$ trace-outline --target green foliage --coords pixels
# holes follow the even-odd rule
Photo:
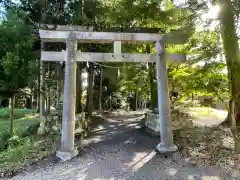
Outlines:
[[[33,137],[28,137],[24,138],[19,142],[18,146],[11,147],[4,151],[0,152],[0,168],[8,170],[9,169],[13,169],[27,165],[33,161],[33,159],[38,161],[39,160],[46,156],[51,155],[54,153],[59,146],[57,142],[59,141],[59,138],[54,136],[49,136],[48,138],[42,139],[36,139]]]
[[[29,138],[28,138],[24,140],[21,145],[16,147],[17,148],[8,148],[7,150],[0,153],[0,165],[2,166],[5,164],[3,163],[8,163],[12,162],[17,161],[24,156],[25,153],[25,157],[29,151],[30,147],[31,149],[32,147],[31,139]]]
[[[144,65],[129,64],[125,65],[121,72],[121,74],[119,84],[121,94],[125,97],[129,97],[133,98],[136,92],[137,93],[141,95],[144,95],[146,100],[150,99],[150,89],[149,84],[148,71],[145,65]]]
[[[1,118],[0,123],[0,151],[4,151],[0,153],[0,155],[6,151],[9,151],[9,149],[16,148],[22,143],[22,138],[29,137],[35,135],[39,126],[40,123],[38,119],[33,114],[34,110],[26,109],[15,109],[16,114],[15,112],[16,119],[14,123],[14,134],[12,137],[8,130],[9,126],[9,121],[4,118],[8,118],[8,113],[7,109],[1,109],[0,114]]]
[[[11,136],[11,134],[7,131],[1,131],[0,134],[0,151],[1,151],[7,148],[8,140]]]
[[[28,127],[26,133],[27,131],[27,135],[25,136],[30,135],[36,135],[37,133],[37,131],[40,126],[40,122],[36,123],[35,123],[31,125]]]
[[[224,73],[225,65],[219,62],[209,62],[202,66],[198,65],[192,66],[185,65],[180,65],[176,67],[171,67],[169,75],[170,79],[171,89],[174,90],[175,88],[180,89],[181,96],[190,97],[191,97],[192,94],[197,95],[203,95],[215,97],[215,99],[223,101],[222,100],[226,98],[227,98],[228,89],[228,85],[227,74]]]
[[[219,55],[221,55],[221,46],[219,46],[220,41],[219,38],[219,33],[216,31],[202,30],[204,31],[196,32],[195,32],[189,40],[188,44],[185,45],[185,49],[189,51],[187,53],[189,56],[190,62],[188,63],[193,64],[200,61],[210,61],[211,59],[215,59],[219,58]],[[221,61],[224,59],[218,59]]]
[[[3,44],[0,48],[0,92],[4,93],[4,95],[10,96],[15,93],[21,88],[26,87],[28,83],[28,79],[33,73],[30,67],[32,65],[31,61],[35,61],[35,55],[32,48],[33,43],[35,39],[35,34],[34,36],[33,30],[31,26],[26,25],[24,19],[26,19],[24,12],[20,11],[12,10],[7,11],[7,19],[0,24],[0,44]]]
[[[160,28],[163,33],[179,29],[190,28],[192,32],[198,23],[199,17],[202,12],[206,12],[208,8],[206,2],[194,1],[188,1],[188,8],[175,7],[173,1],[169,0],[155,1],[130,0],[109,1],[111,0],[85,1],[73,1],[69,3],[62,1],[58,3],[51,1],[52,6],[46,6],[44,2],[20,0],[25,5],[21,7],[24,11],[29,12],[29,17],[34,21],[43,23],[60,24],[93,25],[95,29],[100,30],[104,27],[149,27]],[[226,83],[226,75],[221,72],[223,68],[218,71],[218,67],[222,66],[222,62],[216,63],[217,65],[212,65],[212,59],[216,60],[221,52],[219,37],[219,32],[216,30],[205,30],[199,31],[195,31],[187,44],[178,46],[174,45],[167,45],[167,52],[188,53],[188,65],[177,66],[173,65],[169,67],[169,82],[171,90],[180,89],[183,96],[189,96],[190,93],[218,96],[222,99],[221,94],[226,94],[228,89]],[[149,72],[145,65],[134,66],[136,64],[126,64],[120,63],[112,66],[121,66],[119,78],[117,75],[117,69],[112,69],[104,68],[105,77],[108,81],[103,81],[103,99],[109,99],[120,93],[124,100],[133,98],[136,92],[149,101],[151,88],[156,87],[156,81],[154,76],[152,87],[149,86]],[[107,46],[89,45],[81,44],[80,49],[86,51],[104,51],[108,52],[112,49]],[[141,45],[135,45],[133,46],[123,45],[123,52],[136,52],[145,53],[146,47]],[[14,66],[15,62],[19,61],[13,54],[7,54],[6,57],[14,59],[10,67]],[[195,63],[203,60],[207,64],[201,67],[196,67]],[[94,97],[98,92],[98,86],[95,85],[95,90]],[[152,98],[156,99],[156,88]],[[153,45],[150,52],[155,53]],[[99,67],[95,66],[96,75]],[[155,70],[151,74],[155,76]],[[117,103],[119,99],[115,98]]]
[[[13,148],[17,146],[17,144],[18,146],[21,140],[19,137],[20,136],[15,135],[13,136],[12,137],[8,139],[8,144],[9,148]]]
[[[75,135],[80,135],[87,136],[88,134],[91,130],[91,123],[92,123],[90,118],[85,116],[85,113],[81,113],[77,115],[76,116],[77,121],[76,119],[75,131]]]
[[[37,132],[37,128],[39,125],[39,121],[38,117],[34,114],[33,115],[34,110],[28,109],[15,109],[15,118],[16,118],[14,122],[14,135],[16,135],[20,137],[25,137],[29,135],[33,135]],[[1,109],[0,114],[0,119],[1,117],[0,124],[0,137],[3,137],[1,139],[5,142],[10,136],[8,132],[9,132],[9,123],[10,123],[8,119],[8,110],[6,109]]]
[[[34,120],[28,120],[32,122],[24,122],[24,125],[19,126],[21,125],[17,124],[17,126],[15,122],[15,126],[16,126],[18,127],[14,127],[14,134],[20,136],[20,137],[24,137],[31,136],[36,134],[38,129],[40,125],[40,123],[37,119],[36,121]]]

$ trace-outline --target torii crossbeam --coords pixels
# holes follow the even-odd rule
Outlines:
[[[61,147],[56,155],[63,161],[70,159],[78,154],[74,144],[75,118],[76,85],[76,63],[79,62],[89,61],[104,62],[156,62],[157,74],[158,98],[158,102],[160,129],[160,135],[161,143],[157,145],[158,151],[163,153],[176,151],[177,147],[173,143],[172,124],[169,105],[169,99],[167,71],[167,62],[181,62],[186,60],[185,55],[179,54],[166,54],[164,50],[164,44],[180,44],[184,43],[181,37],[179,39],[173,38],[172,34],[132,33],[106,32],[89,32],[81,31],[82,28],[62,28],[58,25],[58,30],[39,30],[40,37],[43,42],[66,42],[67,51],[57,52],[41,51],[41,61],[66,61],[65,70],[63,112]],[[130,54],[121,52],[121,43],[141,43],[143,44],[156,43],[156,54]],[[86,43],[113,43],[114,47],[114,53],[99,53],[83,52],[77,51],[77,42]]]

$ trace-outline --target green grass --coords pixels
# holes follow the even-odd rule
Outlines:
[[[27,130],[28,127],[34,124],[40,123],[39,122],[39,120],[38,115],[35,114],[35,110],[33,109],[14,109],[14,134],[18,134],[17,135]],[[4,133],[9,131],[10,124],[9,115],[9,109],[7,108],[4,108],[0,109],[0,136],[3,132]]]
[[[39,160],[43,157],[47,156],[55,152],[59,142],[59,136],[38,137],[38,136],[33,135],[37,132],[37,128],[32,129],[35,125],[39,125],[40,120],[38,114],[35,113],[35,110],[31,109],[14,109],[14,136],[19,137],[19,141],[18,144],[13,146],[9,145],[9,137],[10,139],[9,132],[10,123],[9,116],[9,108],[0,109],[0,140],[2,137],[2,142],[8,142],[8,148],[4,149],[1,149],[0,154],[0,173],[3,169],[11,172],[14,169],[20,168],[30,163],[34,160]],[[4,141],[3,138],[5,137],[7,138]]]
[[[53,154],[59,146],[59,137],[55,136],[51,137],[50,135],[49,137],[40,139],[35,137],[27,137],[22,139],[19,145],[13,148],[8,148],[7,150],[0,152],[0,169],[4,169],[8,171],[9,171],[23,167],[34,161],[37,161],[42,159],[42,158]]]
[[[13,135],[16,135],[20,137],[18,138],[23,138],[30,135],[36,134],[37,133],[32,131],[37,131],[37,128],[39,124],[39,119],[37,114],[33,114],[33,112],[36,110],[26,109],[15,109],[14,112],[16,112],[15,115],[13,123]],[[4,149],[8,143],[8,139],[11,137],[10,132],[10,121],[8,116],[6,119],[7,114],[9,111],[8,109],[4,108],[5,109],[0,109],[0,118],[1,116],[0,123],[0,149],[1,151],[4,150]],[[33,128],[34,126],[36,130],[32,130]]]
[[[37,116],[33,116],[31,117],[24,118],[18,119],[14,119],[14,132],[22,131],[23,130],[27,128],[33,124],[35,124],[39,122],[39,118]],[[3,132],[9,131],[10,123],[10,121],[8,120],[0,120],[0,133]]]
[[[19,119],[27,116],[28,115],[35,114],[36,110],[34,109],[21,109],[15,108],[14,111],[14,117],[15,119]],[[9,108],[0,108],[0,120],[3,119],[8,119],[9,117]]]

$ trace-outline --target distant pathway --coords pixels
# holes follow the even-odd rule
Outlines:
[[[63,163],[59,163],[42,168],[37,169],[31,172],[21,174],[11,179],[16,180],[156,180],[162,179],[169,180],[217,180],[224,179],[228,180],[235,179],[240,179],[240,175],[236,172],[227,171],[218,167],[198,167],[194,164],[188,163],[183,159],[181,159],[177,153],[169,157],[166,157],[155,152],[155,147],[159,141],[159,137],[151,137],[145,134],[136,121],[136,119],[142,118],[140,114],[130,113],[125,115],[106,116],[106,123],[105,123],[97,129],[95,129],[94,136],[85,141],[86,146],[86,152],[70,161]]]

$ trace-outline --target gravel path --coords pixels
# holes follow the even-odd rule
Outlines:
[[[147,136],[136,122],[136,118],[140,118],[141,115],[134,115],[130,114],[127,116],[106,117],[107,122],[94,131],[94,136],[86,140],[85,143],[87,145],[85,153],[81,153],[81,156],[77,157],[70,161],[63,163],[57,163],[15,176],[11,180],[156,180],[162,179],[169,180],[217,180],[224,179],[228,180],[235,179],[240,179],[240,175],[238,172],[224,169],[217,167],[198,167],[195,163],[186,162],[187,159],[181,159],[179,153],[169,156],[164,156],[156,153],[155,148],[159,140],[159,138]]]

